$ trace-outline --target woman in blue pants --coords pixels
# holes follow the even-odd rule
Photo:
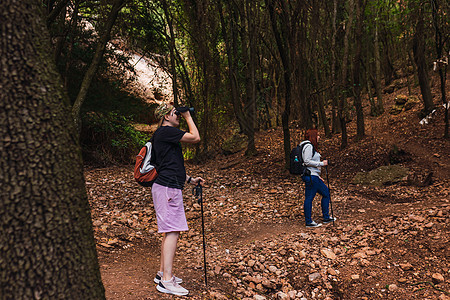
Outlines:
[[[304,211],[306,226],[312,228],[321,226],[323,224],[313,221],[311,216],[312,208],[312,203],[315,196],[318,192],[322,196],[321,205],[323,218],[322,223],[326,224],[335,220],[335,218],[331,218],[329,214],[330,194],[329,190],[320,175],[322,166],[328,166],[328,161],[326,160],[320,161],[321,156],[318,151],[317,153],[319,136],[317,129],[308,129],[305,134],[305,141],[299,144],[302,146],[302,157],[304,165],[307,167],[305,173],[302,177],[302,179],[305,183],[305,192]]]

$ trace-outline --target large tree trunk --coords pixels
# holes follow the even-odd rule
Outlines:
[[[2,90],[0,105],[0,179],[1,192],[0,205],[0,226],[2,230],[0,237],[0,299],[105,299],[97,258],[88,200],[84,184],[81,156],[77,136],[68,107],[63,104],[67,96],[62,89],[61,80],[51,56],[49,38],[44,19],[40,12],[39,2],[30,0],[1,0],[0,5],[0,47],[2,75],[0,79]]]

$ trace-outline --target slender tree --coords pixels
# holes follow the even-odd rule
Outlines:
[[[80,89],[74,104],[73,103],[72,112],[74,122],[79,132],[81,128],[81,122],[80,113],[81,107],[84,102],[93,78],[94,78],[106,48],[107,43],[110,39],[111,31],[114,24],[120,11],[125,4],[126,0],[115,0],[113,4],[107,20],[100,38],[98,42],[94,57],[89,67],[84,76],[83,80],[81,84]]]
[[[441,93],[442,102],[445,108],[445,113],[444,120],[445,118],[444,138],[449,138],[449,127],[448,108],[446,93],[446,77],[448,66],[448,62],[450,58],[450,53],[448,54],[444,53],[444,46],[449,40],[449,36],[444,37],[444,32],[450,33],[450,27],[449,23],[444,21],[441,25],[439,12],[440,13],[439,0],[431,0],[432,7],[433,23],[435,34],[436,61],[435,64],[437,69],[439,73]],[[449,8],[449,4],[447,2],[447,8]],[[441,13],[444,15],[446,13]]]
[[[412,1],[413,9],[412,10],[416,17],[415,31],[413,39],[413,44],[414,60],[416,64],[417,68],[419,83],[423,101],[424,105],[423,114],[424,116],[432,111],[433,107],[433,103],[430,84],[428,72],[428,66],[425,51],[426,46],[425,43],[425,27],[424,10],[423,3],[417,3],[417,1]]]
[[[342,132],[341,141],[341,148],[347,147],[348,140],[346,124],[347,122],[346,101],[347,93],[346,91],[348,87],[347,82],[348,67],[349,57],[349,48],[350,36],[352,31],[352,27],[354,14],[354,0],[349,0],[348,5],[348,10],[349,14],[346,25],[346,30],[344,40],[344,46],[342,64],[342,74],[340,86],[341,90],[340,91],[338,111],[338,115]]]
[[[274,35],[283,67],[283,74],[285,89],[285,106],[282,115],[282,123],[284,142],[285,165],[288,167],[290,150],[291,150],[290,140],[289,123],[290,109],[291,105],[292,87],[291,55],[289,39],[290,36],[289,29],[292,25],[290,21],[289,6],[286,0],[265,0],[267,6]],[[276,3],[280,4],[276,7]]]
[[[361,85],[360,80],[361,75],[362,45],[363,25],[364,19],[365,1],[361,0],[356,0],[355,10],[356,12],[355,42],[355,51],[353,65],[353,87],[354,105],[356,110],[357,120],[356,119],[357,127],[357,140],[361,140],[365,135],[364,115],[363,111],[361,95]]]
[[[379,40],[379,7],[373,6],[376,11],[376,17],[374,23],[375,23],[374,28],[374,47],[373,47],[375,63],[375,77],[373,81],[374,86],[377,99],[374,114],[376,116],[383,114],[384,110],[382,89],[381,86],[382,83],[381,66],[380,45]]]
[[[0,67],[3,71],[0,80],[2,91],[0,105],[0,225],[2,229],[0,236],[0,299],[105,299],[97,258],[89,205],[84,183],[80,146],[68,107],[63,104],[67,96],[62,87],[61,80],[51,56],[49,34],[37,0],[2,0],[0,4]]]

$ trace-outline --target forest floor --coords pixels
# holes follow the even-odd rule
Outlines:
[[[388,111],[398,93],[406,93],[405,89],[385,95],[386,111],[383,116],[376,118],[366,115],[366,137],[360,141],[355,140],[355,121],[349,122],[349,146],[340,151],[340,134],[327,139],[321,133],[320,150],[322,157],[331,161],[328,171],[333,213],[338,221],[315,229],[305,228],[303,214],[303,184],[299,178],[291,175],[283,168],[283,136],[281,128],[258,132],[256,139],[258,155],[247,159],[242,152],[227,156],[220,154],[214,159],[200,164],[186,163],[188,174],[202,176],[206,181],[203,196],[208,287],[205,286],[203,259],[201,209],[189,186],[184,189],[185,207],[190,231],[181,234],[174,269],[176,275],[184,280],[183,286],[190,291],[189,298],[198,299],[450,299],[449,229],[450,225],[450,153],[449,140],[443,140],[443,109],[438,110],[433,121],[427,125],[420,125],[417,113],[419,106],[396,115],[390,115]],[[152,280],[159,267],[159,248],[161,237],[157,230],[150,189],[141,187],[134,182],[131,166],[117,166],[108,168],[86,168],[85,173],[87,189],[92,208],[92,214],[100,266],[107,299],[166,299],[177,298],[158,293]],[[389,162],[388,152],[395,146],[401,151],[400,164],[409,170],[409,176],[399,182],[377,187],[356,185],[350,182],[357,172],[372,170]],[[318,195],[314,201],[313,218],[320,222],[320,200]],[[291,140],[300,142],[302,134],[299,129],[291,129]],[[432,184],[421,183],[432,172]],[[323,178],[329,183],[324,171]]]

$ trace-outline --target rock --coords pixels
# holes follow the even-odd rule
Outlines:
[[[337,274],[337,273],[334,269],[330,268],[328,268],[327,271],[327,273],[333,276],[336,276]]]
[[[269,266],[269,268],[268,268],[270,272],[273,272],[274,273],[278,270],[277,267],[273,266]]]
[[[404,106],[402,105],[400,105],[394,104],[391,108],[389,112],[392,115],[396,115],[400,114],[403,110]]]
[[[210,295],[213,299],[225,300],[229,299],[226,296],[221,294],[217,292],[212,291],[211,290]]]
[[[214,271],[215,274],[219,275],[221,270],[221,267],[219,266],[215,266]]]
[[[289,291],[288,294],[290,299],[296,299],[297,293],[297,291],[293,290]]]
[[[290,264],[294,264],[295,262],[295,261],[294,257],[290,257],[289,256],[288,261]]]
[[[353,281],[357,281],[361,278],[360,277],[358,274],[355,274],[351,275],[352,282]]]
[[[432,282],[436,284],[443,283],[445,280],[443,276],[444,275],[442,275],[438,273],[434,273],[432,276]]]
[[[276,295],[276,299],[290,299],[290,297],[286,294],[280,291],[280,293],[279,291]]]
[[[222,148],[224,154],[227,155],[233,154],[245,149],[247,145],[247,138],[244,134],[235,133],[233,136],[228,139],[224,141],[221,148]]]
[[[309,276],[309,280],[312,282],[319,278],[321,276],[320,273],[316,273],[318,272],[311,274]]]
[[[407,283],[407,279],[405,278],[401,278],[397,280],[399,283],[403,284]]]
[[[424,222],[425,220],[425,218],[420,216],[410,215],[408,216],[410,220],[418,222]]]
[[[399,165],[390,165],[388,166],[382,166],[376,169],[369,172],[358,172],[351,182],[354,184],[366,185],[373,186],[381,186],[391,184],[402,181],[408,174],[408,169]]]
[[[336,256],[334,252],[328,249],[321,249],[321,251],[322,255],[329,259],[334,259],[332,260],[336,259]]]
[[[413,270],[413,266],[409,263],[404,263],[406,264],[400,264],[400,266],[404,271]]]
[[[400,105],[404,105],[408,100],[408,96],[407,96],[403,94],[399,94],[401,95],[397,95],[397,97],[395,99],[395,104]]]
[[[426,224],[425,227],[428,228],[432,228],[434,225],[434,223],[432,222],[430,222]]]
[[[388,286],[388,290],[390,291],[394,291],[398,289],[398,286],[396,284],[392,284]]]
[[[446,296],[445,294],[441,294],[438,299],[441,300],[450,300],[450,297]]]
[[[276,288],[276,284],[266,278],[265,278],[262,280],[262,284],[265,288],[270,289],[274,289]]]
[[[367,256],[365,252],[363,251],[361,251],[351,256],[354,258],[367,258]]]
[[[253,298],[255,300],[266,300],[267,298],[263,296],[259,295],[254,295]]]

